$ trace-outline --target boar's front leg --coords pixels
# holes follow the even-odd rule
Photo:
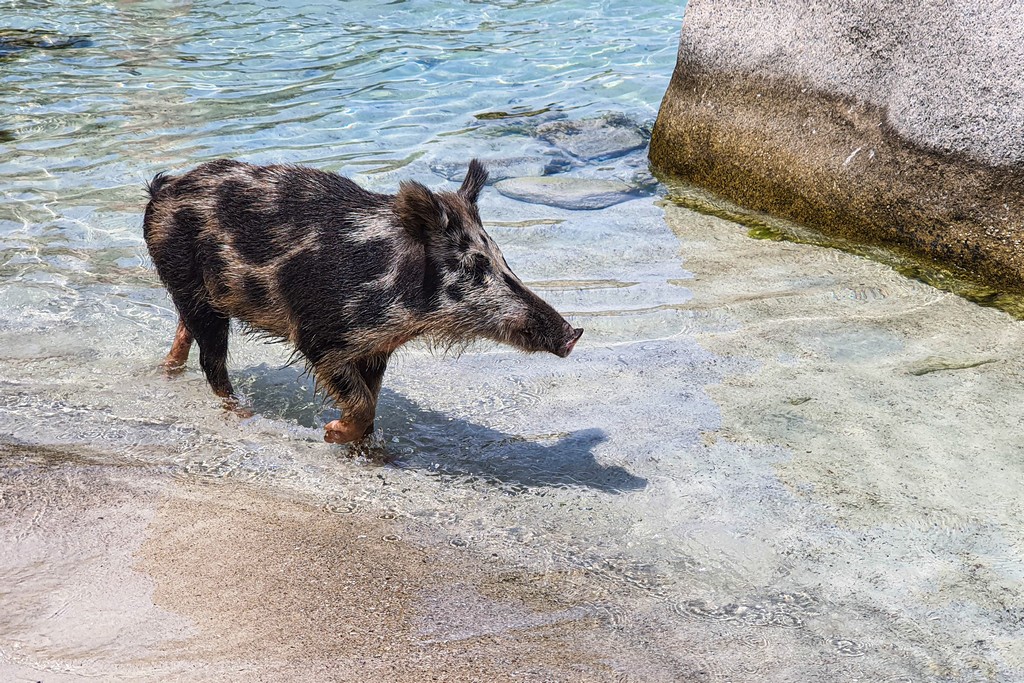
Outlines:
[[[386,369],[390,354],[382,354],[361,359],[356,364],[359,371],[370,392],[373,402],[373,414],[375,415],[376,407],[383,378]],[[371,417],[371,421],[366,431],[366,435],[372,433],[374,429],[374,423]]]
[[[343,411],[342,419],[329,422],[325,427],[325,441],[333,443],[346,443],[360,439],[373,432],[377,399],[388,356],[374,356],[351,362],[332,362],[328,359],[314,365],[314,372],[319,382]]]

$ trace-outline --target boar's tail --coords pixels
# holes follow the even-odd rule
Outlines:
[[[148,244],[153,229],[154,217],[154,207],[161,192],[173,177],[161,172],[155,175],[151,181],[147,183],[147,188],[150,199],[145,209],[143,225],[143,232],[144,238]]]
[[[160,191],[163,187],[171,178],[165,172],[159,172],[154,177],[147,185],[148,192],[151,200],[156,199]]]

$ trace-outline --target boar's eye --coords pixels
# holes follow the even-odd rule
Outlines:
[[[484,284],[486,276],[491,272],[491,267],[489,259],[482,254],[475,254],[472,258],[470,265],[467,269],[471,276],[474,284],[479,286]]]

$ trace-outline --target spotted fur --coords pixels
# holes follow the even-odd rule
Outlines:
[[[183,364],[192,338],[198,342],[202,367],[214,392],[227,398],[232,392],[226,369],[229,319],[238,319],[251,331],[288,341],[304,356],[318,382],[346,413],[329,440],[351,440],[371,431],[381,381],[391,353],[409,340],[424,336],[439,346],[457,345],[482,337],[510,344],[526,351],[547,351],[565,357],[581,334],[519,280],[481,224],[476,202],[487,180],[487,171],[473,159],[458,192],[435,192],[417,182],[402,182],[396,195],[373,193],[338,175],[300,166],[259,166],[218,159],[177,177],[159,173],[149,185],[150,200],[145,212],[144,235],[154,263],[180,314],[179,334],[168,362]]]

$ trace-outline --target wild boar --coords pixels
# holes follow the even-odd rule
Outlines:
[[[219,159],[176,177],[159,173],[148,185],[150,199],[145,211],[144,236],[157,271],[180,315],[176,336],[164,366],[178,369],[186,362],[193,339],[199,344],[200,364],[214,393],[230,401],[233,393],[226,366],[230,318],[239,320],[245,330],[288,341],[304,358],[317,383],[342,409],[342,418],[326,424],[325,441],[341,443],[357,440],[372,432],[379,390],[391,353],[410,340],[422,336],[439,345],[458,345],[480,337],[502,342],[528,352],[546,351],[565,358],[582,334],[518,279],[482,225],[476,203],[488,177],[481,162],[473,160],[457,192],[433,191],[418,182],[402,182],[396,195],[374,193],[339,175],[306,167],[285,165],[260,166]]]

